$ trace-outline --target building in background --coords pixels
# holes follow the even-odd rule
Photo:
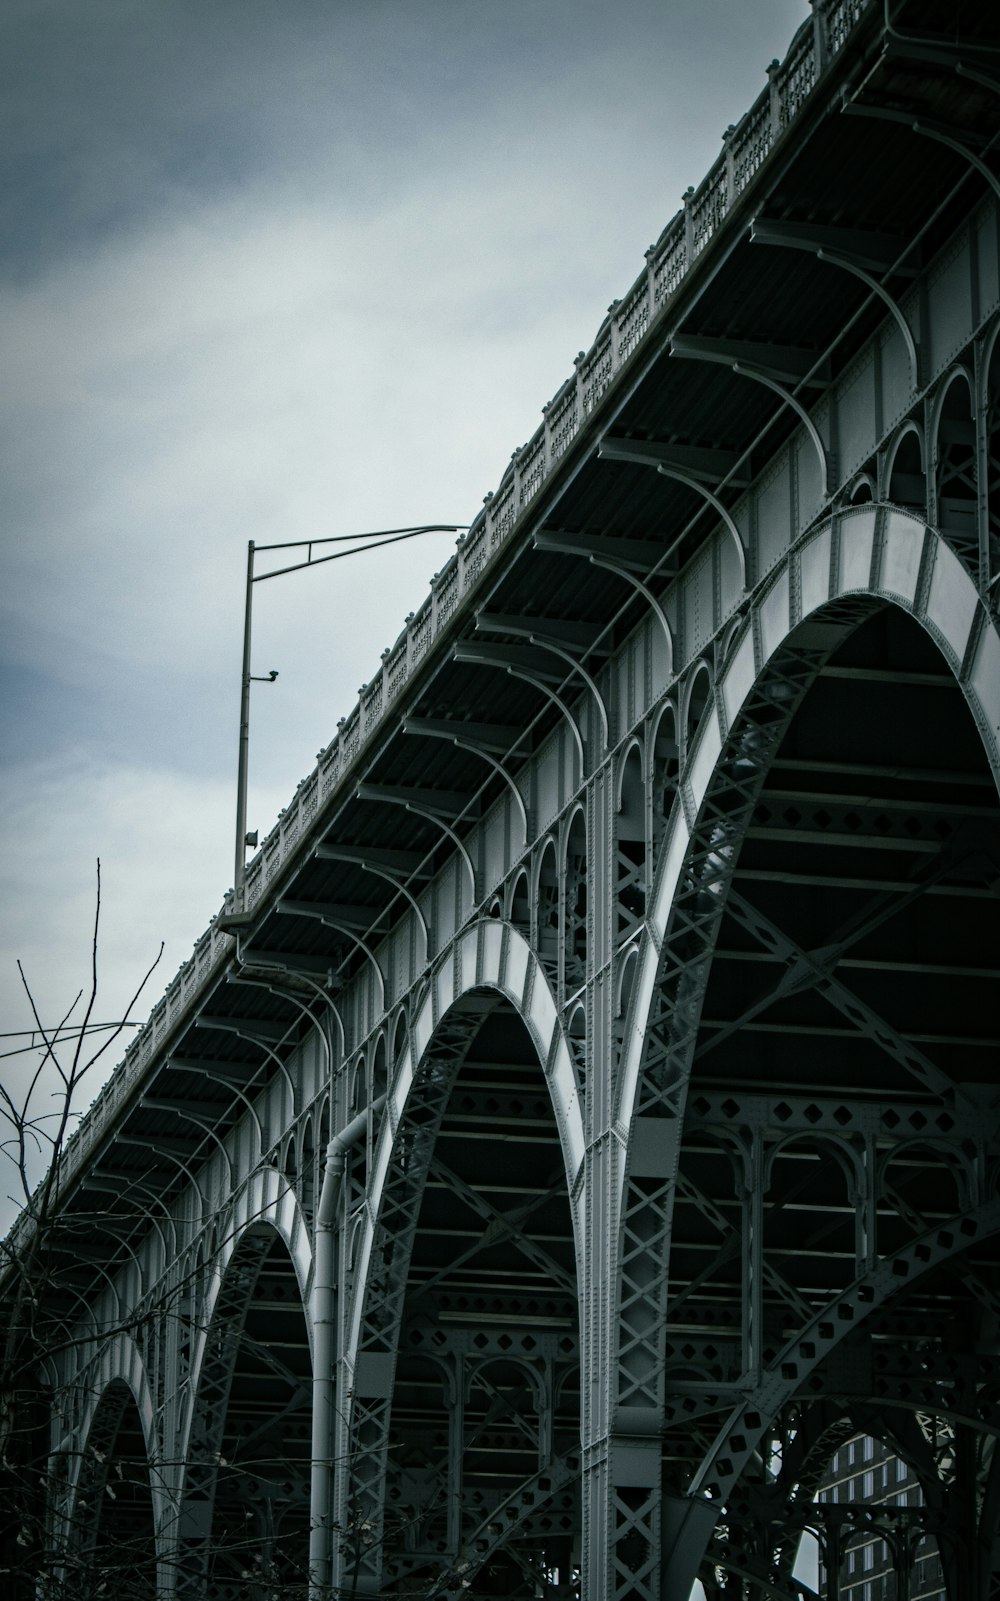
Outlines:
[[[820,1595],[836,1594],[839,1601],[946,1601],[945,1581],[936,1537],[921,1527],[927,1518],[925,1497],[913,1469],[881,1441],[859,1434],[846,1441],[834,1454],[815,1500],[824,1507],[845,1509],[842,1517],[832,1510],[824,1515],[828,1534],[839,1548],[839,1591],[832,1588],[829,1569],[820,1563]],[[942,1457],[937,1458],[946,1474],[950,1464]]]

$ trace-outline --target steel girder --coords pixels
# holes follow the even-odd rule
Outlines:
[[[573,445],[551,428],[551,481],[483,565],[475,606],[441,608],[443,643],[413,653],[413,681],[265,887],[226,958],[93,1155],[76,1198],[111,1218],[97,1288],[70,1231],[54,1250],[59,1317],[79,1330],[59,1362],[58,1460],[115,1431],[107,1341],[127,1328],[149,1400],[139,1419],[155,1474],[162,1584],[184,1594],[303,1593],[307,1524],[330,1536],[330,1571],[313,1595],[583,1594],[591,1601],[686,1601],[698,1575],[712,1601],[794,1595],[798,1534],[814,1528],[830,1571],[859,1519],[883,1531],[905,1570],[916,1529],[936,1534],[952,1601],[999,1596],[996,920],[1000,751],[998,267],[991,22],[973,18],[960,53],[941,5],[913,0],[887,21],[862,5],[812,107],[771,157],[637,345],[635,364],[576,397],[587,420]],[[812,1501],[832,1449],[854,1431],[879,1435],[921,1482],[924,1509],[830,1509]],[[330,1499],[307,1504],[309,1382],[320,1323],[333,1328],[335,1405],[324,1451]],[[316,1296],[316,1223],[326,1193],[336,1248],[328,1302]],[[323,1190],[328,1141],[349,1127],[341,1181]]]

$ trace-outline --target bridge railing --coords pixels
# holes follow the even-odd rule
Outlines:
[[[383,654],[382,666],[319,759],[317,768],[304,780],[246,871],[246,907],[253,908],[282,868],[321,805],[353,763],[464,596],[470,592],[614,378],[643,345],[653,323],[778,140],[795,121],[828,61],[844,47],[859,21],[876,0],[811,0],[813,14],[796,33],[784,62],[770,65],[767,86],[738,125],[726,131],[721,155],[698,188],[687,191],[681,208],[646,254],[646,267],[622,300],[615,302],[589,351],[576,358],[575,371],[543,409],[543,422],[529,441],[514,454],[500,482],[449,561],[432,582],[430,594],[394,646]],[[231,949],[231,938],[212,927],[204,934],[71,1139],[64,1154],[63,1185],[74,1176],[143,1075],[157,1048],[171,1033]],[[231,891],[222,910],[233,910]]]

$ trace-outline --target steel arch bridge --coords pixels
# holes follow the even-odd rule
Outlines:
[[[64,1332],[50,1352],[49,1534],[73,1595],[117,1578],[137,1597],[561,1596],[613,1601],[759,1601],[813,1595],[793,1566],[801,1533],[812,1531],[834,1597],[845,1518],[815,1498],[830,1453],[852,1433],[880,1438],[921,1485],[920,1505],[857,1510],[893,1546],[900,1599],[920,1543],[936,1540],[948,1601],[1000,1599],[1000,946],[1000,23],[989,6],[815,0],[810,20],[568,380],[251,866],[245,907],[228,903],[90,1113],[63,1163],[61,1220],[47,1243],[49,1314]]]

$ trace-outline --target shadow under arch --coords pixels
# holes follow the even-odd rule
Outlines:
[[[468,1580],[477,1594],[534,1595],[526,1571],[557,1571],[568,1584],[578,1532],[579,1362],[575,1225],[563,1143],[545,1070],[573,1075],[564,1042],[542,1049],[510,998],[483,983],[457,997],[436,1019],[415,1022],[420,1047],[390,1148],[384,1151],[384,1178],[376,1227],[368,1248],[354,1365],[349,1500],[339,1519],[347,1531],[341,1583],[359,1594],[427,1593]],[[509,1521],[501,1509],[514,1500],[520,1515]],[[499,1521],[506,1533],[499,1542],[489,1530]],[[491,925],[506,940],[514,931]]]
[[[157,1544],[153,1492],[147,1442],[138,1402],[129,1385],[121,1377],[110,1381],[99,1398],[83,1446],[66,1539],[69,1571],[76,1570],[75,1592],[81,1596],[126,1595],[138,1601],[153,1601],[158,1593]]]
[[[750,1570],[772,1584],[767,1532],[738,1525],[746,1484],[768,1485],[772,1438],[795,1407],[836,1390],[850,1356],[873,1405],[903,1405],[904,1375],[871,1365],[880,1337],[924,1345],[913,1366],[942,1356],[937,1304],[973,1339],[991,1340],[970,1275],[998,1292],[1000,1208],[981,1186],[967,1211],[954,1212],[954,1186],[935,1187],[932,1167],[914,1232],[889,1256],[878,1255],[879,1166],[874,1152],[923,1129],[938,1139],[996,1142],[998,1120],[991,1074],[1000,1033],[979,951],[990,944],[990,888],[1000,866],[998,643],[974,590],[949,544],[917,519],[881,506],[842,513],[804,538],[760,593],[707,710],[686,770],[685,815],[675,812],[663,851],[650,921],[664,939],[660,957],[646,944],[636,987],[648,1023],[622,1074],[622,1120],[631,1130],[624,1193],[618,1401],[662,1447],[662,1481],[649,1464],[616,1490],[615,1516],[630,1526],[636,1566],[655,1565],[661,1516],[666,1522],[666,1589],[687,1596],[700,1570],[708,1589],[713,1552],[744,1550]],[[768,1201],[762,1181],[768,1148],[795,1135],[802,1151],[837,1142],[859,1175],[855,1196],[815,1189],[790,1202],[799,1252],[787,1251],[780,1283],[767,1274],[762,1242]],[[707,1197],[697,1184],[697,1154],[712,1127],[734,1129],[746,1148],[752,1178],[733,1230],[743,1268],[738,1298],[705,1241]],[[665,1344],[727,1356],[713,1395],[695,1395],[663,1362]],[[675,1251],[701,1263],[682,1315],[675,1317]],[[968,1570],[969,1593],[988,1593],[998,1574]],[[934,1387],[916,1384],[908,1404],[934,1411]],[[817,1271],[827,1255],[840,1264],[835,1273]]]
[[[252,1221],[239,1234],[212,1299],[197,1370],[185,1465],[178,1559],[177,1596],[219,1601],[243,1601],[252,1582],[261,1595],[274,1592],[293,1601],[308,1594],[308,1566],[312,1375],[309,1333],[296,1266],[274,1221]]]

